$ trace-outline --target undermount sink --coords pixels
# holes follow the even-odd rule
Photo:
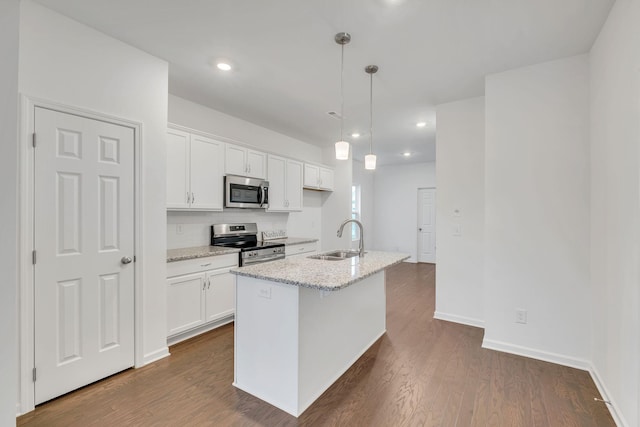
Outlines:
[[[321,254],[308,256],[308,258],[313,259],[325,260],[330,261],[337,261],[355,257],[359,255],[359,251],[351,250],[337,250]]]

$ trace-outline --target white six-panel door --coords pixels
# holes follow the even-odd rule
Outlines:
[[[35,150],[34,245],[37,257],[34,267],[35,327],[35,366],[37,374],[34,403],[38,404],[132,366],[134,361],[134,263],[126,263],[134,254],[134,131],[130,128],[37,107],[34,120],[37,145]]]
[[[435,204],[435,189],[419,189],[418,194],[418,262],[435,263],[436,261]]]

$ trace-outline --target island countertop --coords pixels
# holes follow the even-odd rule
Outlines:
[[[341,289],[405,260],[411,257],[407,254],[390,252],[369,251],[362,257],[355,257],[337,261],[333,261],[305,258],[292,258],[271,262],[252,265],[231,270],[235,275],[250,277],[304,287],[332,291]]]

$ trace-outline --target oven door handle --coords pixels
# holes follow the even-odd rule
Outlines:
[[[243,259],[243,266],[264,262],[280,259],[285,259],[285,256],[282,254],[276,254],[278,255],[273,255],[268,257],[254,258],[250,260]]]

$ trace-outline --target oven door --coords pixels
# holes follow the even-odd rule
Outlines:
[[[259,209],[268,207],[268,182],[262,180],[230,175],[225,176],[225,207],[230,208],[255,208]]]

